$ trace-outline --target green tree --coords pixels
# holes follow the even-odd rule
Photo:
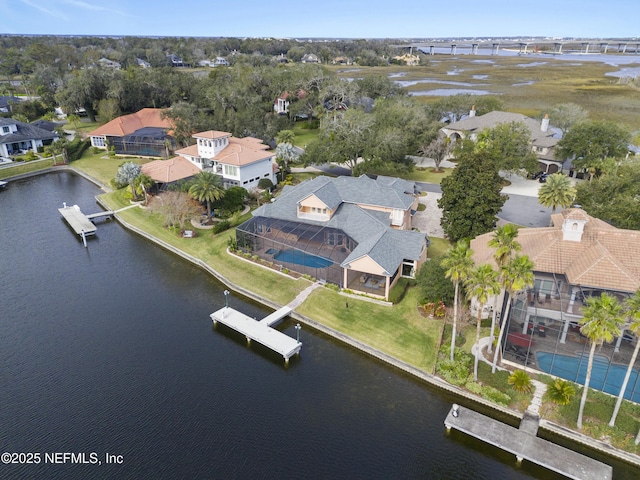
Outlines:
[[[590,182],[580,182],[577,187],[576,202],[591,215],[607,222],[619,228],[640,230],[640,159],[630,158],[619,165],[616,175],[604,175],[594,179]]]
[[[563,103],[554,106],[550,113],[550,117],[553,125],[562,131],[563,136],[566,135],[573,125],[581,122],[585,122],[588,118],[588,112],[579,105],[572,103]]]
[[[481,320],[483,308],[487,301],[489,296],[498,294],[500,290],[500,284],[498,280],[498,273],[488,264],[483,264],[471,270],[465,282],[468,300],[475,298],[478,303],[477,307],[478,311],[477,315],[476,336],[475,347],[476,345],[476,353],[474,363],[474,381],[478,381],[478,359],[481,354],[479,345],[481,329]]]
[[[450,154],[452,147],[450,139],[443,134],[439,134],[437,138],[430,143],[419,147],[420,148],[419,153],[434,161],[436,173],[437,172],[441,171],[440,166],[443,160]]]
[[[570,382],[557,378],[552,383],[547,386],[547,390],[543,396],[543,400],[552,402],[558,405],[568,405],[571,401],[576,392],[574,385]]]
[[[459,240],[452,248],[448,250],[445,256],[441,262],[441,266],[445,269],[445,276],[453,282],[454,288],[454,309],[452,331],[451,350],[451,361],[453,361],[457,331],[457,326],[459,299],[459,291],[460,285],[465,283],[473,266],[472,251],[469,247],[469,242],[466,240]]]
[[[538,203],[546,207],[551,207],[553,215],[557,207],[568,208],[573,204],[576,194],[576,189],[572,184],[570,178],[559,173],[555,173],[547,177],[546,183],[541,186],[538,192]]]
[[[116,173],[115,182],[119,189],[126,185],[130,186],[131,195],[135,198],[135,189],[134,182],[136,178],[140,175],[141,171],[141,166],[133,162],[126,162],[121,164]]]
[[[533,152],[530,145],[531,139],[531,133],[528,127],[522,122],[511,122],[509,123],[501,123],[492,128],[483,130],[478,136],[476,144],[476,149],[486,151],[494,162],[498,170],[511,173],[515,173],[523,169],[530,173],[535,172],[538,168],[537,156]]]
[[[610,342],[617,336],[621,335],[622,311],[622,307],[616,298],[606,293],[602,293],[600,297],[588,297],[586,301],[587,305],[583,310],[583,317],[579,320],[580,328],[580,332],[588,338],[591,345],[590,349],[586,375],[583,392],[581,398],[577,422],[578,429],[582,430],[583,415],[584,407],[586,402],[591,376],[594,356],[596,347],[605,342]]]
[[[526,288],[534,285],[534,273],[533,275],[534,262],[530,260],[528,256],[524,255],[517,255],[500,268],[500,276],[503,288],[508,299],[506,306],[505,311],[501,313],[501,323],[495,352],[492,365],[492,373],[495,373],[497,362],[501,349],[501,344],[508,321],[512,299],[516,293]]]
[[[446,270],[441,263],[444,257],[432,258],[425,262],[418,271],[416,277],[416,282],[420,292],[420,303],[436,303],[440,300],[447,305],[451,305],[455,298],[455,288],[451,281],[447,280]]]
[[[555,149],[556,158],[562,160],[573,159],[573,166],[578,169],[587,168],[598,174],[599,168],[604,160],[609,157],[624,157],[628,151],[628,146],[630,139],[630,134],[612,122],[590,121],[582,123],[575,124],[569,131],[558,143]]]
[[[137,196],[144,195],[144,205],[148,204],[148,191],[155,183],[153,179],[150,176],[143,173],[140,173],[134,181],[135,192]]]
[[[508,378],[508,384],[512,386],[513,390],[520,393],[530,393],[533,389],[532,381],[530,377],[525,371],[521,370],[515,370]]]
[[[636,336],[636,338],[640,337],[640,288],[634,294],[625,301],[624,307],[626,315],[629,319],[629,323],[628,330]],[[632,371],[635,364],[640,347],[640,341],[637,341],[631,358],[620,390],[612,416],[608,425],[612,427],[616,424],[615,423],[630,377]]]
[[[225,193],[223,186],[222,177],[208,171],[203,171],[195,176],[195,181],[189,189],[189,195],[200,202],[206,201],[207,209],[207,218],[211,218],[211,202],[218,200],[224,197]]]
[[[457,167],[450,176],[441,181],[442,196],[438,201],[438,205],[443,211],[441,222],[444,232],[451,241],[456,241],[462,238],[473,238],[479,235],[490,231],[495,227],[496,215],[501,209],[508,197],[500,194],[502,187],[502,180],[497,171],[493,162],[486,153],[480,153],[465,154],[460,160]]]
[[[286,129],[285,130],[281,130],[276,136],[276,140],[277,144],[286,143],[294,145],[295,135],[295,134],[292,130]]]
[[[513,224],[505,224],[497,228],[493,236],[488,243],[489,247],[495,249],[493,257],[497,265],[500,276],[500,281],[504,291],[505,286],[504,271],[503,267],[512,259],[514,255],[521,251],[521,245],[516,239],[518,235],[518,227]],[[490,331],[490,336],[491,340],[488,349],[488,354],[492,353],[494,339],[495,323],[497,314],[499,295],[494,297],[494,303],[492,315],[492,321]]]

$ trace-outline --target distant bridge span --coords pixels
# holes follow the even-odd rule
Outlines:
[[[409,50],[418,49],[429,55],[436,55],[436,49],[455,56],[459,49],[468,51],[472,55],[477,55],[480,49],[485,50],[490,49],[492,55],[497,55],[500,50],[507,50],[516,51],[520,54],[539,52],[558,54],[569,53],[623,53],[636,54],[640,53],[640,40],[635,39],[627,40],[623,39],[619,40],[614,39],[610,40],[557,40],[530,39],[526,40],[472,41],[467,40],[461,41],[448,41],[414,42],[402,45],[394,45],[395,48]]]

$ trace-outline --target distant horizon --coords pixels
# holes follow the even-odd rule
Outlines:
[[[396,5],[380,0],[325,0],[322,4],[301,9],[299,2],[292,0],[247,0],[235,5],[228,2],[211,3],[204,0],[184,0],[178,4],[168,0],[112,0],[107,3],[91,0],[0,0],[0,35],[10,35],[140,37],[330,39],[438,39],[515,38],[636,39],[640,37],[640,3],[629,0],[563,0],[545,8],[535,0],[522,0],[516,3],[505,0],[459,0],[454,4],[408,0]],[[518,32],[530,32],[534,35],[524,35]]]
[[[241,39],[283,40],[294,41],[354,41],[359,40],[382,41],[396,40],[418,42],[478,41],[490,41],[494,40],[511,41],[539,40],[568,42],[577,41],[611,41],[640,42],[640,37],[554,37],[540,35],[500,36],[481,36],[473,37],[469,36],[449,37],[333,37],[301,37],[267,36],[263,37],[231,36],[167,35],[106,34],[55,34],[35,33],[31,34],[21,33],[6,33],[0,32],[0,36],[29,37],[73,37],[124,38],[128,37],[141,38],[205,38],[220,39],[226,38]]]

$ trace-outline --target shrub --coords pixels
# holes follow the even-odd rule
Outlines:
[[[475,394],[480,395],[482,394],[482,387],[483,386],[478,383],[472,381],[466,383],[465,386],[466,389]]]
[[[67,157],[70,162],[80,159],[84,153],[90,146],[90,140],[83,141],[77,136],[73,141],[69,143],[66,149],[67,151]]]
[[[230,228],[231,226],[230,222],[227,220],[222,220],[224,221],[217,222],[214,226],[213,230],[214,234],[217,234],[222,232]]]
[[[337,285],[332,283],[325,283],[324,285],[325,287],[334,291],[339,291],[340,289],[341,288]]]
[[[522,393],[530,393],[533,388],[530,376],[526,372],[522,370],[516,370],[509,376],[508,381],[509,385],[517,392]]]
[[[559,405],[569,405],[576,392],[575,386],[571,382],[557,378],[552,383],[547,386],[547,389],[543,397],[544,401],[550,401]]]
[[[446,381],[455,385],[462,386],[467,382],[470,374],[472,362],[472,357],[459,348],[454,348],[454,360],[450,361],[450,346],[446,344],[439,349],[438,360],[436,366],[436,373],[444,378]]]
[[[507,406],[511,401],[511,397],[508,395],[500,391],[493,387],[489,386],[482,386],[482,396],[492,401],[501,405]]]
[[[258,188],[265,190],[271,190],[274,186],[272,181],[267,178],[263,178],[259,180],[258,184]]]
[[[403,299],[405,294],[407,290],[411,285],[415,284],[414,280],[407,278],[400,278],[392,288],[389,294],[389,302],[394,304],[398,303]]]
[[[236,238],[234,237],[229,237],[227,241],[227,245],[229,249],[231,252],[235,252],[237,251],[237,247]]]

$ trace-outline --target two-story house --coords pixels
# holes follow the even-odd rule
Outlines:
[[[223,182],[226,188],[230,186],[240,186],[248,190],[257,188],[260,180],[264,178],[269,179],[273,184],[277,183],[278,166],[275,160],[275,153],[269,150],[269,146],[262,143],[260,139],[251,137],[239,138],[233,137],[230,133],[211,130],[194,134],[195,144],[176,151],[177,154],[185,158],[202,170],[209,170],[223,177]]]
[[[469,113],[468,117],[441,128],[443,133],[454,142],[460,139],[468,138],[475,141],[479,133],[483,130],[493,128],[500,124],[516,122],[524,124],[530,130],[530,143],[532,151],[537,155],[538,159],[539,170],[551,174],[562,170],[563,162],[555,159],[554,149],[560,138],[560,134],[550,127],[548,115],[540,122],[521,114],[498,111],[493,111],[484,115],[476,116],[475,105]]]
[[[584,382],[587,359],[589,354],[589,340],[580,333],[579,324],[587,298],[606,292],[622,302],[640,288],[640,231],[619,229],[589,215],[580,208],[570,208],[552,216],[553,226],[541,228],[520,228],[516,239],[522,247],[521,254],[526,255],[534,262],[535,281],[533,286],[510,299],[511,306],[506,325],[503,358],[520,366],[525,365],[580,383]],[[639,339],[623,328],[623,333],[611,343],[599,347],[591,386],[617,395],[634,346]],[[494,250],[487,245],[494,233],[488,233],[471,240],[474,261],[478,264],[488,263],[495,265],[493,258]],[[637,366],[635,376],[626,396],[640,402],[640,381]]]
[[[365,176],[332,178],[321,176],[294,186],[287,186],[276,200],[255,210],[252,218],[236,229],[237,247],[283,267],[342,287],[388,300],[391,288],[400,277],[413,277],[426,258],[428,239],[426,234],[412,230],[412,217],[418,205],[418,192],[413,182],[381,176],[374,180]]]

